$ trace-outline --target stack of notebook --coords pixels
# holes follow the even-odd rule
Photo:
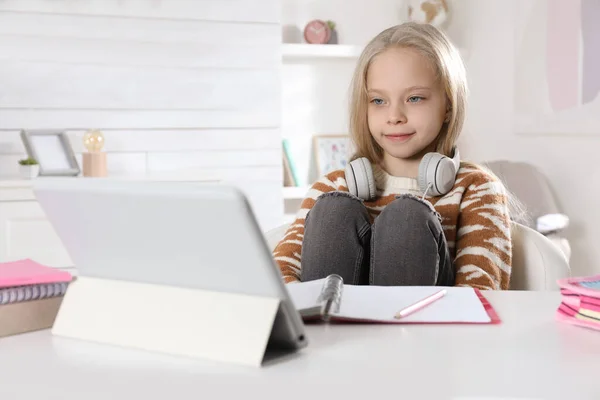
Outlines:
[[[42,265],[29,259],[19,261],[0,263],[0,337],[38,330],[52,327],[68,285],[72,278],[71,273]]]
[[[583,277],[568,278],[557,281],[561,290],[562,300],[557,312],[557,320],[568,323],[593,329],[600,330],[600,275]]]

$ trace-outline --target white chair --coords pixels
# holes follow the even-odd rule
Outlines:
[[[571,276],[571,270],[567,256],[560,247],[555,244],[551,239],[535,230],[515,222],[511,222],[511,236],[513,244],[513,257],[510,290],[558,290],[557,280]]]
[[[513,243],[513,257],[510,290],[535,290],[539,291],[558,290],[557,280],[570,276],[570,267],[564,253],[545,236],[535,230],[512,221],[511,228],[511,235]],[[271,252],[279,242],[287,229],[288,225],[284,224],[264,233]]]
[[[549,219],[546,217],[559,216],[565,217],[568,221],[568,216],[563,214],[556,197],[547,178],[540,170],[530,163],[505,160],[492,160],[482,164],[499,177],[507,189],[514,194],[525,209],[525,213],[520,210],[511,210],[511,219],[543,234],[565,254],[568,261],[571,256],[571,246],[564,233],[564,226],[546,232],[540,228],[540,221]]]

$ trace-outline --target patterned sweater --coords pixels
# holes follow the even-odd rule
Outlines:
[[[508,290],[511,271],[512,249],[507,193],[501,182],[495,177],[476,165],[462,163],[452,190],[444,196],[434,197],[424,197],[431,203],[442,218],[442,224],[456,273],[456,286],[467,286],[482,289]],[[301,263],[301,249],[304,231],[304,221],[307,214],[319,196],[325,192],[338,191],[349,192],[343,170],[336,170],[321,178],[313,184],[302,203],[295,220],[289,227],[284,236],[273,251],[273,255],[282,273],[285,283],[300,281]],[[378,167],[373,166],[377,192],[376,200],[364,202],[373,221],[388,204],[394,200],[397,194],[409,192],[421,196],[416,179],[391,176]]]

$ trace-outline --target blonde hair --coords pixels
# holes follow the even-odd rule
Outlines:
[[[437,139],[437,146],[436,151],[447,156],[451,156],[453,148],[459,136],[463,126],[466,110],[467,85],[465,68],[458,51],[443,32],[431,25],[412,22],[408,22],[384,30],[369,42],[360,56],[352,79],[349,109],[349,131],[356,150],[351,159],[366,157],[373,163],[379,162],[383,156],[383,150],[375,141],[369,131],[367,116],[368,99],[367,95],[366,78],[368,69],[374,57],[390,48],[410,48],[419,52],[430,60],[438,79],[440,79],[448,100],[450,113],[448,122],[444,123]]]

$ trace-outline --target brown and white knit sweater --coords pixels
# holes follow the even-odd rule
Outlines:
[[[508,289],[511,271],[512,249],[507,193],[501,182],[483,169],[475,165],[462,163],[453,189],[446,195],[439,197],[426,197],[442,217],[442,224],[456,272],[456,286],[468,286],[481,289]],[[301,249],[304,232],[304,221],[307,214],[322,193],[334,191],[348,191],[344,170],[335,170],[314,183],[302,203],[295,220],[288,228],[283,238],[273,251],[273,255],[279,266],[286,283],[299,281],[301,268]],[[391,176],[374,165],[374,177],[376,182],[377,196],[375,200],[364,202],[373,220],[381,213],[385,206],[394,200],[398,194],[405,193],[421,194],[416,179]]]

